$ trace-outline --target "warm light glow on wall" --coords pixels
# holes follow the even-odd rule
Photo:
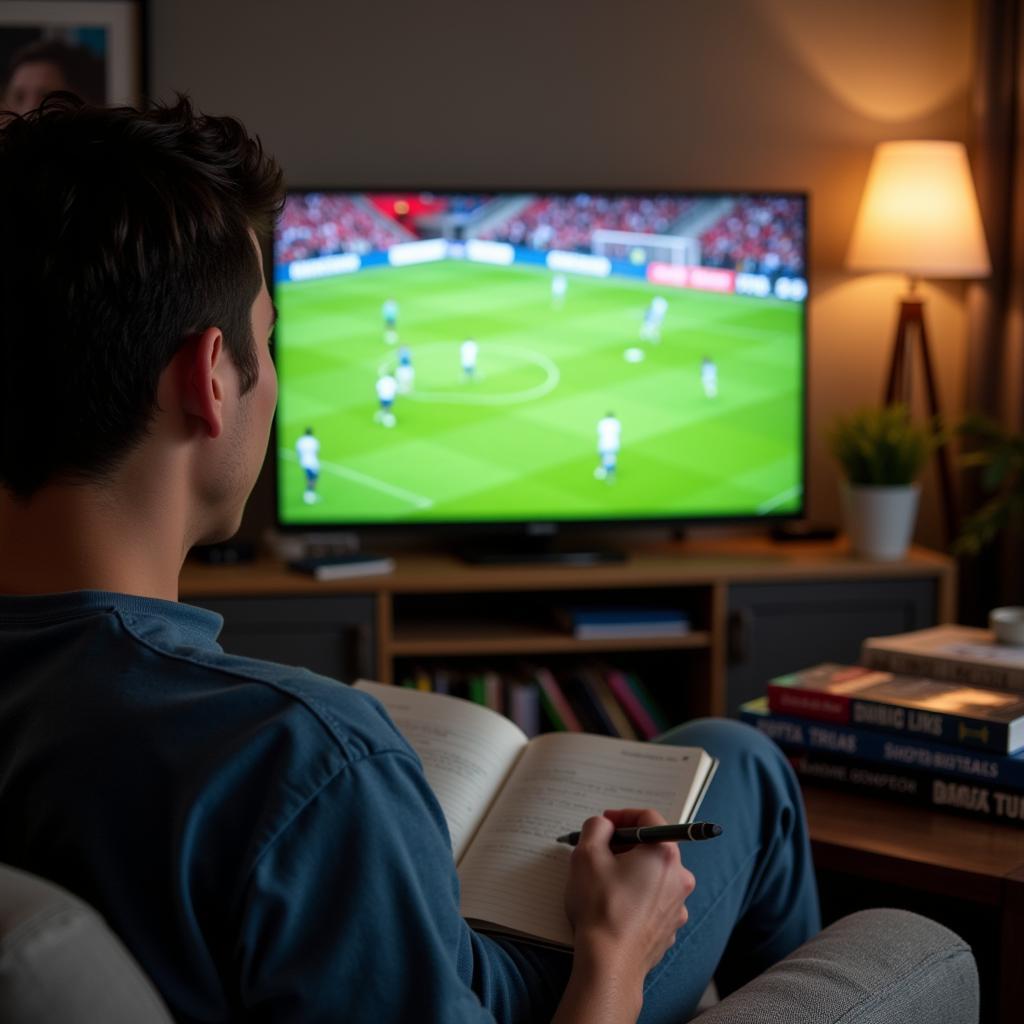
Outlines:
[[[988,275],[990,266],[984,233],[964,144],[946,141],[903,141],[882,143],[876,148],[849,248],[847,266],[852,270],[905,272],[914,277],[941,278],[974,278]]]

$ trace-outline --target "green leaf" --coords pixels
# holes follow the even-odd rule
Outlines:
[[[933,420],[920,425],[913,422],[906,407],[896,405],[882,408],[871,407],[837,418],[831,427],[827,438],[831,450],[850,482],[856,485],[906,485],[915,481],[944,435],[939,423]]]

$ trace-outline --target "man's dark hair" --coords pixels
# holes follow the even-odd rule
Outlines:
[[[88,103],[101,104],[107,102],[104,61],[82,46],[71,46],[59,40],[45,39],[30,43],[15,51],[8,64],[6,80],[7,84],[20,66],[32,63],[45,63],[54,65],[59,69],[68,89]]]
[[[199,115],[186,98],[143,112],[130,108],[96,108],[66,94],[54,94],[35,111],[0,126],[0,486],[25,499],[53,479],[79,481],[103,478],[141,441],[155,412],[158,378],[185,341],[209,327],[219,327],[246,392],[256,383],[258,362],[249,316],[261,283],[260,260],[249,231],[262,241],[268,237],[283,200],[282,171],[236,119]]]

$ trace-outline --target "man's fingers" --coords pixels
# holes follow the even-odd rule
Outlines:
[[[590,857],[601,859],[612,856],[610,841],[615,826],[608,818],[601,816],[594,816],[585,820],[580,831],[580,838],[575,851]]]
[[[649,808],[625,808],[623,809],[610,809],[603,812],[605,817],[612,821],[615,827],[627,827],[643,825],[654,825],[667,824],[666,820],[656,811]]]
[[[666,819],[658,812],[652,809],[642,809],[639,813],[636,823],[639,826],[663,825],[667,823]]]

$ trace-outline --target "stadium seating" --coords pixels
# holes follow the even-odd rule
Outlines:
[[[757,199],[752,197],[738,200],[730,212],[700,235],[702,262],[707,265],[754,273],[804,275],[802,218],[799,206],[801,200],[794,198]]]
[[[333,194],[311,193],[289,196],[282,213],[278,235],[279,249],[276,257],[278,262],[285,263],[295,260],[346,252],[361,253],[372,250],[383,250],[396,243],[409,240],[412,236],[407,230],[353,196]]]
[[[479,237],[542,250],[555,249],[589,251],[594,230],[604,229],[655,234],[671,233],[672,226],[692,206],[692,200],[668,196],[610,196],[581,194],[574,196],[547,196],[538,199],[525,208],[516,212],[506,221],[489,227]]]

